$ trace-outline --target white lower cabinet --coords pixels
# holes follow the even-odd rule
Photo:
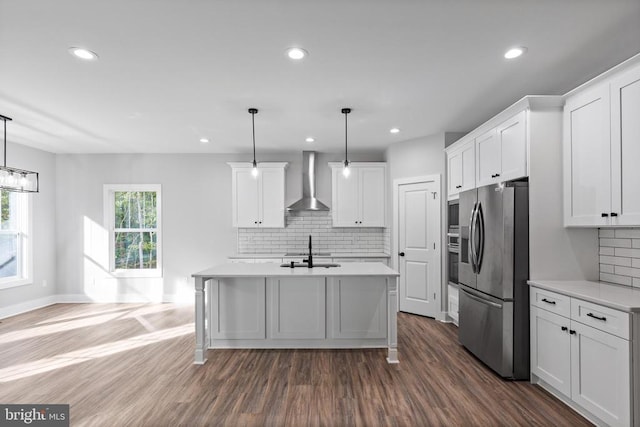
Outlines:
[[[224,280],[213,281],[210,294],[211,320],[211,338],[216,339],[265,339],[265,278],[228,278]],[[217,301],[222,303],[213,303]]]
[[[387,303],[386,282],[367,277],[360,278],[332,278],[327,280],[332,301],[330,317],[332,326],[331,337],[336,338],[360,338],[364,339],[377,338],[385,338],[387,333]]]
[[[323,348],[387,347],[388,325],[387,308],[387,277],[303,277],[225,278],[211,281],[209,293],[210,325],[210,347],[229,348]]]
[[[458,311],[459,313],[459,288],[452,285],[448,285],[448,314],[451,319],[456,326],[458,325],[459,316]]]
[[[629,314],[588,302],[532,287],[531,292],[530,322],[531,334],[531,370],[533,383],[540,380],[567,398],[568,402],[576,405],[579,412],[587,411],[603,424],[614,426],[631,426],[633,416],[632,393],[632,356],[629,329]],[[580,321],[583,317],[594,326],[588,325]],[[626,320],[627,328],[619,328]],[[613,322],[613,328],[606,322]],[[565,304],[568,299],[571,304]]]
[[[270,325],[270,336],[275,339],[325,339],[325,301],[326,295],[324,278],[273,278],[268,280],[269,292],[271,296]]]

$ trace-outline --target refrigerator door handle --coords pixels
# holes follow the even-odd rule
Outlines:
[[[479,273],[481,268],[483,258],[484,250],[484,236],[485,232],[484,227],[484,219],[481,202],[478,202],[476,217],[476,221],[478,224],[479,241],[479,245],[478,252],[476,252],[476,272]]]
[[[477,274],[476,267],[476,262],[475,243],[474,245],[475,239],[476,215],[477,202],[475,202],[472,209],[470,221],[469,242],[469,246],[470,262],[473,274]]]
[[[502,309],[503,307],[502,305],[476,296],[468,292],[463,289],[459,289],[466,294],[464,295],[474,300],[483,304],[491,306],[497,308]]]

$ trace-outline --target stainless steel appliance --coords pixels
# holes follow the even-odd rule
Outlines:
[[[448,202],[448,213],[447,250],[447,276],[449,284],[457,286],[458,284],[458,273],[459,251],[460,244],[459,223],[459,200],[453,200]]]
[[[460,197],[459,318],[459,341],[483,362],[503,377],[515,379],[529,379],[529,302],[527,281],[529,272],[528,225],[528,182],[508,182],[503,184],[487,186],[461,193]]]
[[[447,236],[447,246],[448,256],[447,260],[448,268],[447,266],[448,280],[449,284],[457,285],[459,281],[458,276],[458,270],[460,245],[459,226],[455,225],[449,225]]]

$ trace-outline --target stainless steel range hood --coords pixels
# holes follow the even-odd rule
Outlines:
[[[288,207],[287,211],[329,211],[328,207],[316,198],[315,175],[315,157],[316,153],[312,151],[303,151],[303,183],[302,187],[303,191],[302,198]]]

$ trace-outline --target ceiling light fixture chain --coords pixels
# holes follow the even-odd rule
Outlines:
[[[0,114],[0,118],[3,120],[4,126],[4,135],[3,139],[4,143],[3,153],[4,161],[3,166],[6,167],[7,159],[7,152],[6,139],[7,141],[6,134],[6,122],[8,121],[12,121],[12,119],[8,117],[1,115]]]
[[[257,163],[256,159],[255,140],[255,114],[259,113],[258,112],[258,109],[254,108],[249,108],[248,111],[251,114],[252,118],[252,128],[253,150],[252,174],[255,178],[258,174]]]
[[[351,111],[351,108],[344,108],[340,111],[345,115],[345,157],[343,173],[345,177],[348,177],[350,173],[348,157],[348,118],[347,120],[348,115]]]

